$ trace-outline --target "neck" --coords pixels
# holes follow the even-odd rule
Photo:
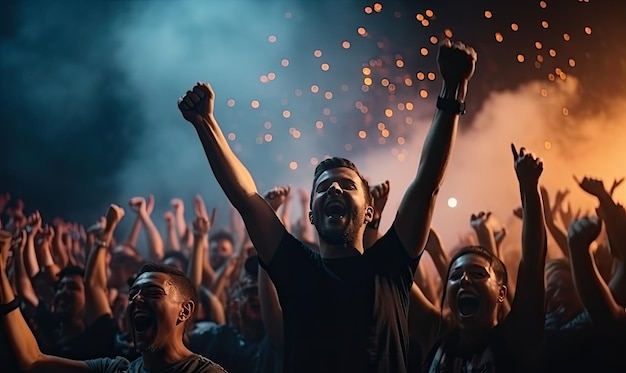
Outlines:
[[[482,343],[486,338],[488,334],[488,330],[480,329],[461,329],[459,335],[459,348],[463,351],[467,351],[476,349],[478,345],[482,344]]]
[[[318,235],[320,255],[324,258],[341,258],[345,257],[358,256],[364,254],[364,248],[362,239],[357,238],[352,241],[338,244],[326,242],[322,237]],[[356,237],[363,237],[363,232],[362,230],[358,236]]]
[[[169,366],[178,362],[186,357],[190,356],[193,353],[187,349],[182,342],[182,337],[179,339],[175,339],[179,342],[173,343],[168,343],[164,348],[153,351],[143,351],[142,353],[143,363],[147,371],[159,371],[163,370]]]

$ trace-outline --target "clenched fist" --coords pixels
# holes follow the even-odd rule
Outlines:
[[[194,125],[200,125],[213,116],[214,104],[214,93],[210,85],[207,83],[198,82],[191,90],[187,91],[185,95],[179,99],[178,104],[179,109],[185,119]]]
[[[455,85],[465,83],[469,81],[473,75],[475,70],[475,64],[477,60],[477,54],[474,49],[460,42],[452,42],[446,39],[440,46],[437,58],[438,65],[443,79],[446,84]]]

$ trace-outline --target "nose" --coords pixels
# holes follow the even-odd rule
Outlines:
[[[141,291],[138,291],[135,295],[134,294],[130,300],[131,302],[135,303],[139,301],[143,302],[144,299],[142,295],[141,296]]]
[[[329,186],[328,193],[332,195],[341,194],[343,191],[338,182],[334,182]]]
[[[467,271],[464,271],[462,276],[461,279],[461,283],[471,283],[471,280],[469,275]]]

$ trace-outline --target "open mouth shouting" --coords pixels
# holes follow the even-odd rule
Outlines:
[[[465,291],[459,293],[457,300],[457,304],[459,315],[463,318],[471,317],[475,315],[479,311],[480,305],[480,298],[475,294]]]
[[[347,212],[347,207],[343,201],[336,199],[327,202],[324,207],[324,213],[326,217],[332,220],[341,220],[346,216]]]
[[[155,323],[156,319],[152,313],[146,310],[140,309],[135,309],[131,316],[132,321],[132,325],[135,333],[139,335],[146,333]]]

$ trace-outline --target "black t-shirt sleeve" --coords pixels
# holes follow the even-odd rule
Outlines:
[[[415,258],[410,257],[399,237],[393,225],[372,247],[366,250],[366,255],[370,256],[383,273],[390,275],[396,274],[402,276],[403,283],[411,286],[414,273],[422,256]]]
[[[320,265],[320,256],[311,250],[287,231],[281,240],[279,245],[270,263],[265,263],[259,257],[259,262],[262,268],[266,270],[270,276],[279,293],[289,293],[293,290],[299,290],[299,285],[297,279],[301,279],[304,276],[311,276],[316,267]]]

